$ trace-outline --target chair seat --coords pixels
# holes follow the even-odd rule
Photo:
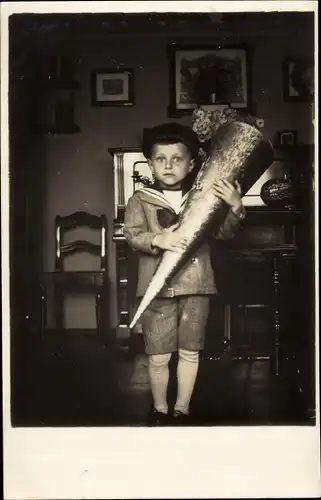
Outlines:
[[[58,271],[54,272],[50,272],[44,273],[42,281],[45,286],[51,284],[63,287],[65,289],[87,289],[89,290],[102,288],[106,286],[108,282],[108,277],[107,272],[103,271]]]

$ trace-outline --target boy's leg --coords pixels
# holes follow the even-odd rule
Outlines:
[[[160,298],[153,301],[142,316],[141,323],[144,336],[146,352],[149,357],[149,364],[148,364],[150,384],[154,405],[154,409],[158,412],[168,414],[167,394],[169,378],[169,362],[171,357],[171,353],[177,350],[178,301],[174,298]]]
[[[174,410],[174,414],[179,412],[185,415],[189,415],[189,407],[198,371],[199,361],[199,351],[191,351],[184,349],[178,349],[179,357],[177,370],[178,388],[177,398]]]
[[[178,391],[177,400],[174,409],[174,413],[188,415],[190,403],[194,388],[198,371],[199,363],[199,352],[204,346],[206,328],[209,309],[209,296],[188,296],[180,298],[179,313],[180,322],[179,325],[179,358],[177,372]]]
[[[167,392],[169,379],[169,362],[172,354],[159,354],[157,355],[150,355],[148,368],[151,388],[154,404],[154,408],[157,412],[168,414]]]

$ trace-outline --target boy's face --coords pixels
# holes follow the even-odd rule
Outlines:
[[[155,180],[157,180],[163,189],[179,189],[182,182],[194,166],[194,161],[191,156],[189,149],[182,143],[177,143],[173,144],[156,144],[153,146],[151,159],[148,162],[154,176]]]

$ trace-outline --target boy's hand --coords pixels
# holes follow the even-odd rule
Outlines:
[[[234,212],[237,212],[242,206],[241,191],[241,187],[238,181],[236,181],[236,187],[225,179],[221,179],[216,182],[213,186],[214,191],[215,195],[230,206]]]
[[[177,229],[178,225],[179,224],[175,224],[169,228],[163,230],[163,232],[156,235],[153,240],[152,245],[164,250],[169,250],[175,252],[179,252],[185,249],[187,245],[187,240],[181,234],[173,232]]]

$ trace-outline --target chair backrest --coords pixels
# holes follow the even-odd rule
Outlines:
[[[105,215],[98,216],[82,211],[78,211],[65,216],[56,215],[55,220],[55,271],[63,271],[63,258],[68,255],[80,252],[86,252],[95,255],[100,256],[100,269],[104,271],[107,270],[107,219]],[[100,232],[100,245],[86,240],[82,240],[78,239],[64,244],[64,236],[66,232],[76,229],[81,227],[85,227],[101,231]]]

